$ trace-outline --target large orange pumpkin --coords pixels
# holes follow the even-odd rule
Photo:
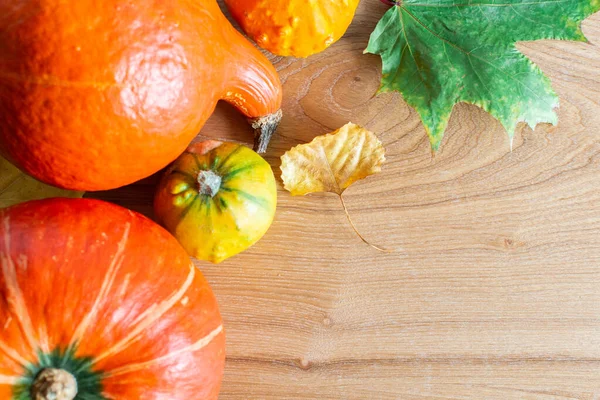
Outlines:
[[[217,399],[224,366],[224,332],[216,300],[208,284],[175,239],[160,227],[143,216],[105,202],[83,199],[53,199],[30,202],[0,210],[0,399],[71,400],[78,391],[77,399],[162,400]]]
[[[258,45],[278,55],[287,56],[305,57],[322,51],[341,38],[346,31],[354,16],[359,0],[225,0],[228,9],[244,30]]]
[[[259,134],[257,145],[262,152],[280,118],[281,84],[273,66],[254,46],[235,30],[222,14],[215,0],[79,0],[66,3],[61,0],[0,0],[0,153],[31,175],[50,184],[76,190],[101,190],[125,185],[156,172],[182,153],[213,111],[219,98],[229,101],[250,119]]]

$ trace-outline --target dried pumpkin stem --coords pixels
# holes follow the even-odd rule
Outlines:
[[[201,195],[207,195],[213,198],[219,190],[222,182],[222,177],[218,175],[214,172],[210,170],[203,170],[199,172],[197,179],[198,185],[198,190]]]
[[[276,130],[282,118],[282,111],[278,110],[277,112],[261,117],[248,120],[255,132],[254,151],[260,154],[264,154],[266,151],[269,143],[273,134]]]
[[[31,398],[34,400],[72,400],[76,397],[78,390],[77,382],[74,376],[66,370],[53,368],[44,368],[36,377],[31,388]]]
[[[342,194],[340,194],[339,197],[341,201],[345,214],[350,224],[354,231],[362,241],[371,247],[379,251],[386,253],[390,253],[393,251],[386,249],[384,249],[373,244],[372,244],[368,241],[360,234],[352,220],[350,216],[344,200]]]

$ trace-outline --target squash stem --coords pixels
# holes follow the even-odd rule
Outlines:
[[[391,250],[385,249],[377,246],[371,243],[364,238],[359,232],[353,222],[350,216],[344,200],[342,194],[338,194],[343,207],[344,211],[349,222],[354,231],[363,242],[373,248],[379,251],[386,253],[390,253],[393,251]]]
[[[198,183],[198,190],[201,195],[209,195],[210,197],[214,197],[220,189],[222,179],[223,178],[211,170],[203,170],[198,173],[197,181]]]
[[[260,154],[264,154],[266,151],[269,143],[273,134],[276,130],[282,118],[282,111],[278,110],[277,112],[261,117],[248,120],[255,132],[254,151]]]
[[[76,396],[78,392],[77,382],[74,376],[69,372],[63,369],[51,368],[45,368],[38,374],[33,382],[31,389],[31,398],[34,400],[73,400]]]

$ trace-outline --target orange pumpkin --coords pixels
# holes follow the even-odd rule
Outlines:
[[[225,338],[216,300],[208,284],[175,239],[149,219],[113,204],[87,199],[53,199],[24,203],[0,211],[0,399],[71,400],[77,394],[78,399],[102,400],[106,399],[135,400],[141,399],[198,400],[217,399],[224,366]]]
[[[322,51],[341,38],[346,31],[354,16],[359,0],[225,0],[228,9],[244,30],[258,45],[277,55],[288,56],[305,57]]]
[[[140,1],[112,0],[76,0],[66,5],[62,0],[0,0],[0,153],[26,172],[47,183],[75,190],[100,190],[118,187],[143,178],[161,169],[183,152],[213,111],[218,100],[223,99],[233,104],[250,119],[259,135],[257,143],[262,151],[279,121],[282,90],[278,75],[269,61],[225,19],[215,0],[156,0]]]

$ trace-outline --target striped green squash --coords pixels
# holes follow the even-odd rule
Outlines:
[[[154,202],[155,213],[158,219],[180,242],[189,254],[199,259],[218,263],[246,249],[258,241],[265,233],[271,224],[275,213],[277,198],[276,183],[271,167],[263,158],[250,149],[242,145],[211,140],[192,145],[167,170],[159,185]]]

